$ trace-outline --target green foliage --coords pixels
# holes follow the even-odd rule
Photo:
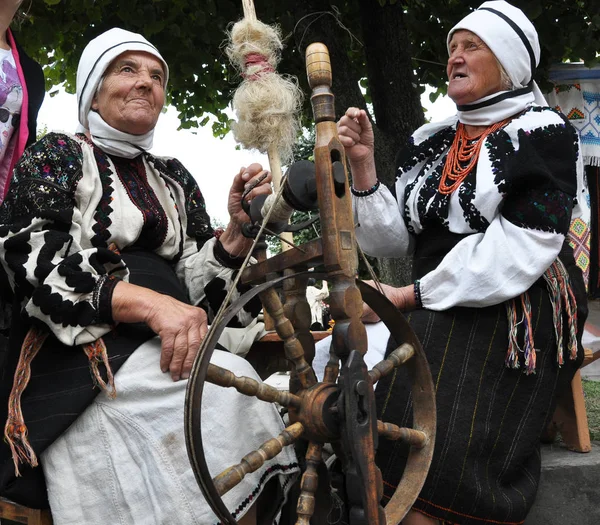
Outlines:
[[[36,137],[36,140],[39,140],[45,136],[49,131],[46,125],[42,125],[44,126],[38,126]]]
[[[26,48],[45,68],[48,88],[64,83],[68,92],[74,92],[77,65],[81,52],[90,39],[109,28],[118,27],[142,33],[160,49],[170,67],[169,101],[178,109],[182,129],[206,124],[208,115],[216,116],[212,131],[217,137],[230,131],[228,117],[224,112],[239,81],[223,50],[227,26],[242,17],[241,0],[47,0],[31,3],[28,17],[21,26],[19,38]],[[331,27],[343,27],[354,76],[366,91],[366,102],[371,100],[364,49],[360,43],[361,33],[360,3],[368,0],[323,1],[322,6],[306,16],[297,0],[256,0],[257,15],[263,22],[280,24],[287,43],[279,70],[297,76],[307,93],[303,57],[295,42],[303,44],[304,31],[320,17],[331,19]],[[594,0],[543,2],[539,0],[513,0],[533,20],[539,32],[542,45],[542,61],[538,76],[543,83],[550,64],[566,59],[575,60],[584,59],[589,66],[598,63],[597,53],[600,49],[600,16],[593,6]],[[420,85],[430,84],[437,89],[436,95],[446,92],[445,63],[447,55],[445,37],[449,29],[470,10],[480,5],[481,0],[377,0],[380,5],[402,9],[412,44],[413,65]],[[307,100],[304,122],[308,123],[311,115]]]

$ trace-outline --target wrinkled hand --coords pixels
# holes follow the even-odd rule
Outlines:
[[[206,312],[200,308],[188,305],[166,295],[158,294],[159,296],[154,302],[146,317],[146,324],[161,338],[161,350],[160,367],[163,372],[169,371],[174,381],[188,378],[195,358],[198,352],[200,345],[208,330]]]
[[[380,317],[363,301],[363,312],[361,318],[362,322],[367,324],[371,323],[375,323],[380,321]],[[364,282],[373,288],[378,289],[378,288],[375,282],[371,280],[365,281]],[[390,285],[381,284],[384,294],[389,298],[388,294],[384,292],[386,292],[386,288],[392,288]]]
[[[271,193],[271,188],[270,183],[272,179],[270,172],[263,170],[261,165],[257,163],[253,163],[248,167],[242,167],[239,172],[234,178],[229,194],[228,203],[228,210],[230,217],[230,225],[240,225],[249,220],[248,215],[242,210],[242,197],[246,189],[255,185],[251,192],[247,194],[245,198],[248,202],[260,195],[267,195]]]
[[[385,284],[381,283],[381,288],[384,294],[400,311],[405,312],[415,309],[416,306],[414,296],[414,285],[410,285],[398,288]],[[363,302],[363,311],[361,319],[364,323],[374,323],[380,321],[379,317],[367,304]],[[374,281],[363,281],[368,285],[378,290],[378,288]]]
[[[347,109],[346,114],[337,122],[337,128],[340,141],[344,147],[348,158],[352,164],[362,164],[372,160],[374,153],[374,135],[372,125],[365,110],[352,107]]]

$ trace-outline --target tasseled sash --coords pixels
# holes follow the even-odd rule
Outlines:
[[[563,345],[564,321],[566,317],[568,332],[567,347],[571,360],[575,360],[577,356],[577,312],[576,299],[570,286],[567,270],[558,257],[553,264],[547,269],[543,276],[546,283],[552,307],[554,327],[557,347],[557,362],[559,366],[564,365]],[[506,302],[509,330],[509,345],[505,362],[508,368],[520,368],[520,354],[524,356],[525,373],[529,375],[536,372],[536,351],[533,337],[534,327],[533,327],[529,294],[525,292],[518,297]],[[524,340],[522,348],[518,340],[518,330],[521,323],[524,328]],[[521,315],[519,320],[518,312],[520,303]]]
[[[34,468],[39,464],[35,453],[28,440],[27,431],[21,407],[21,397],[30,380],[31,372],[31,364],[49,334],[47,330],[32,325],[24,340],[19,358],[9,399],[8,415],[4,431],[5,440],[11,448],[12,456],[15,467],[15,475],[20,477],[19,463],[28,464]],[[83,350],[89,359],[90,367],[95,384],[105,391],[112,398],[116,397],[116,393],[113,376],[108,359],[107,350],[104,342],[101,338],[94,342],[83,345]],[[107,375],[107,382],[102,377],[99,367],[100,362],[105,364]]]

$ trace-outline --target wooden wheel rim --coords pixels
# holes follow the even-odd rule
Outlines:
[[[361,281],[357,281],[359,288],[364,300],[382,320],[398,344],[405,342],[411,344],[415,351],[415,356],[405,364],[410,379],[413,396],[413,428],[425,432],[429,438],[427,444],[421,449],[411,448],[403,475],[392,497],[385,508],[386,525],[398,525],[415,501],[424,483],[432,459],[435,440],[436,420],[434,387],[430,371],[421,345],[405,318],[393,305],[389,300],[375,289]],[[191,466],[200,488],[211,508],[222,522],[228,525],[238,524],[223,502],[213,483],[205,459],[201,429],[201,411],[203,390],[209,363],[219,338],[227,324],[241,308],[261,292],[287,279],[309,274],[318,279],[327,278],[326,274],[311,272],[302,272],[286,276],[256,286],[227,308],[222,320],[209,337],[205,339],[194,362],[188,382],[185,401],[184,426],[186,445]]]

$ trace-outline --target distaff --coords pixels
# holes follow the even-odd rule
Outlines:
[[[278,28],[266,25],[257,19],[252,0],[242,0],[245,17],[234,25],[230,34],[230,43],[226,50],[230,60],[239,71],[244,80],[235,92],[233,103],[238,119],[233,128],[235,139],[248,149],[256,149],[268,155],[275,193],[279,190],[282,176],[281,166],[292,159],[292,150],[300,127],[298,115],[302,100],[302,94],[293,78],[278,75],[276,69],[282,47],[281,36]],[[292,233],[285,232],[281,235],[287,242],[282,243],[282,249],[286,250],[293,241]]]

